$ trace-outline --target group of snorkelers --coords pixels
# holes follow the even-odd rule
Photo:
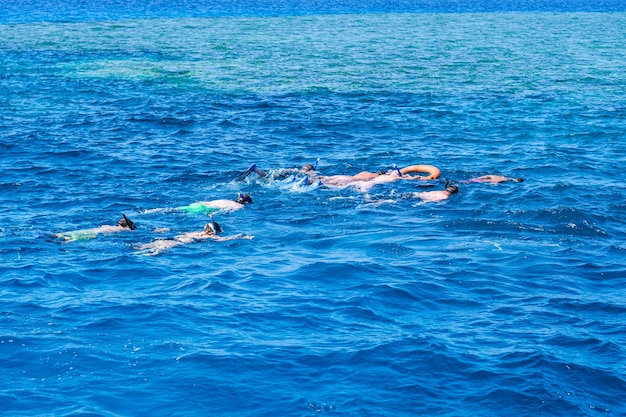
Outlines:
[[[374,185],[403,180],[431,181],[439,179],[441,172],[437,167],[430,165],[412,165],[400,169],[394,164],[393,169],[375,172],[363,171],[355,175],[344,175],[322,176],[317,173],[319,158],[315,164],[305,164],[300,168],[284,169],[268,172],[261,169],[254,164],[238,176],[238,180],[243,180],[253,173],[262,178],[275,179],[283,179],[290,176],[301,175],[303,183],[339,188],[352,187],[362,192],[369,191]],[[177,207],[176,210],[194,214],[209,214],[210,222],[206,223],[202,231],[186,233],[169,238],[155,240],[149,243],[136,246],[137,250],[146,255],[155,255],[176,246],[210,239],[221,241],[240,239],[251,239],[255,236],[240,234],[229,237],[217,236],[224,231],[212,216],[218,211],[236,211],[251,203],[252,199],[248,194],[240,193],[235,200],[217,200],[196,202],[187,206]],[[101,234],[113,233],[137,230],[134,223],[124,213],[115,226],[105,225],[95,228],[55,234],[54,237],[68,241],[85,240],[94,238]],[[402,194],[402,198],[415,198],[427,202],[441,202],[460,191],[455,182],[446,181],[444,190],[416,192]],[[514,178],[498,175],[486,175],[456,182],[460,183],[481,183],[522,182],[523,178]],[[158,231],[168,231],[167,227]]]
[[[212,239],[218,241],[225,241],[239,239],[251,239],[255,236],[240,234],[228,237],[217,236],[224,231],[221,226],[213,219],[213,213],[221,210],[226,211],[233,211],[243,208],[245,204],[253,203],[251,197],[245,193],[240,193],[235,200],[224,200],[202,201],[186,206],[176,208],[178,210],[196,214],[202,213],[210,215],[210,222],[206,223],[202,231],[196,232],[189,232],[175,236],[171,238],[158,239],[146,244],[137,245],[136,249],[145,255],[155,255],[176,246]],[[66,242],[91,239],[95,238],[100,234],[106,234],[136,230],[135,223],[122,213],[122,217],[115,226],[105,225],[95,228],[54,234],[53,237],[62,239]],[[169,231],[168,227],[155,230],[161,232]]]
[[[342,175],[322,176],[317,173],[317,164],[319,158],[315,164],[307,163],[300,168],[284,169],[269,173],[259,168],[254,164],[240,174],[238,179],[243,180],[253,173],[262,178],[281,179],[291,175],[302,175],[301,184],[316,184],[322,186],[338,188],[350,187],[363,192],[369,191],[375,185],[393,182],[400,180],[419,181],[430,181],[440,179],[441,171],[436,166],[421,164],[399,168],[394,164],[393,169],[374,172],[363,171],[355,175]],[[458,186],[452,181],[445,181],[445,190],[416,193],[409,194],[413,198],[418,198],[429,202],[445,200],[451,195],[459,192]],[[498,183],[510,181],[517,182],[522,182],[523,178],[515,178],[498,175],[486,175],[456,182],[461,183]],[[428,175],[416,175],[420,173]]]

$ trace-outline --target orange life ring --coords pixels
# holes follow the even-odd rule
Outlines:
[[[401,169],[400,171],[403,175],[409,173],[428,173],[428,176],[416,176],[421,180],[430,180],[439,179],[441,172],[437,167],[430,165],[411,165],[413,166],[408,166]]]

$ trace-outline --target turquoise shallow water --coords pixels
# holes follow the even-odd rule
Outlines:
[[[625,338],[624,162],[626,17],[623,13],[493,13],[252,16],[29,22],[0,24],[0,196],[0,303],[1,412],[7,415],[389,415],[473,415],[618,416],[626,413]],[[321,174],[350,174],[421,163],[437,165],[445,179],[458,181],[460,192],[442,203],[425,203],[401,197],[407,192],[443,189],[444,180],[426,184],[399,182],[375,186],[369,192],[302,185],[295,181],[236,177],[254,162],[268,171],[316,162]],[[248,192],[255,201],[240,211],[215,214],[228,236],[246,232],[253,240],[195,242],[148,258],[136,252],[136,245],[201,229],[208,216],[171,210],[197,201],[235,198],[239,192]],[[50,234],[116,223],[123,212],[137,224],[137,231],[64,244]],[[459,181],[486,173],[526,178],[523,183],[465,184]]]

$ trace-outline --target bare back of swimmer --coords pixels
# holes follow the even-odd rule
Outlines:
[[[393,182],[399,180],[433,180],[439,178],[440,174],[440,170],[436,167],[431,165],[413,165],[401,169],[397,169],[386,171],[380,171],[376,173],[365,171],[352,176],[346,175],[340,175],[319,177],[323,185],[343,187],[356,183],[357,188],[362,189],[369,189],[373,185]],[[415,175],[408,175],[412,173],[427,173],[427,176]]]
[[[115,226],[111,225],[105,225],[95,228],[78,230],[54,234],[53,237],[63,239],[68,242],[73,241],[87,240],[96,238],[100,234],[107,234],[116,233],[124,231],[132,231],[136,230],[135,224],[122,213],[122,217]]]
[[[410,198],[416,198],[420,199],[425,202],[437,202],[442,201],[448,199],[451,195],[460,192],[457,186],[453,184],[447,185],[445,190],[431,191],[410,193]]]
[[[241,209],[247,204],[253,203],[251,198],[248,194],[242,193],[238,195],[237,200],[224,200],[226,199],[207,201],[201,201],[195,202],[187,206],[177,207],[177,210],[184,211],[191,214],[210,214],[219,211],[235,211]]]
[[[343,175],[323,176],[319,177],[320,181],[325,185],[336,186],[340,187],[349,185],[351,183],[361,181],[370,181],[375,179],[381,176],[387,176],[387,173],[373,173],[366,171],[360,173],[355,175]],[[397,174],[395,174],[396,178],[400,179]]]

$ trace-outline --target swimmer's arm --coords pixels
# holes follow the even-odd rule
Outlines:
[[[412,176],[408,174],[403,174],[402,179],[405,180],[410,180],[427,181],[434,180],[437,178],[430,175],[426,176],[414,175]]]
[[[407,174],[403,174],[402,179],[407,180],[424,180],[425,178],[421,176],[417,175],[413,176]]]
[[[212,235],[211,238],[217,241],[228,241],[240,239],[248,239],[250,240],[254,238],[254,236],[250,235],[239,234],[237,235],[226,237]]]

